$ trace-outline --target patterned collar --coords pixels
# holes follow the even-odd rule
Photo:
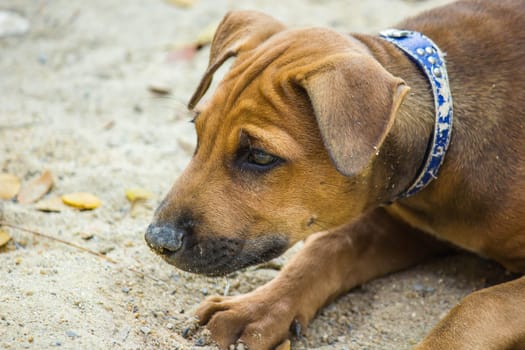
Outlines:
[[[405,191],[398,195],[396,199],[402,199],[413,195],[425,188],[432,180],[437,178],[437,174],[443,161],[450,142],[453,120],[453,106],[451,92],[443,53],[433,41],[422,34],[418,32],[404,30],[389,29],[379,33],[381,37],[394,44],[408,55],[426,75],[432,87],[434,97],[436,117],[434,129],[431,142],[428,149],[425,162],[414,182]]]

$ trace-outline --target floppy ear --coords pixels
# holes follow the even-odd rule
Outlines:
[[[370,56],[346,53],[331,56],[320,62],[311,70],[307,73],[297,77],[299,83],[306,91],[312,104],[324,144],[338,171],[344,175],[349,176],[357,174],[365,168],[373,155],[378,153],[381,146],[394,121],[396,112],[404,98],[410,89],[402,79],[394,77],[378,62]]]
[[[208,67],[195,92],[189,102],[188,107],[192,110],[206,92],[210,85],[215,71],[229,58],[235,56],[240,52],[247,51],[256,47],[276,33],[282,31],[285,27],[282,23],[267,15],[256,11],[233,11],[226,14],[216,31],[211,45],[209,62]]]

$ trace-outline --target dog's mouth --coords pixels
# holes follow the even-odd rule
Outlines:
[[[269,261],[285,252],[289,245],[288,240],[282,235],[276,234],[272,234],[259,238],[245,240],[238,238],[230,238],[222,237],[206,238],[197,240],[191,237],[184,237],[178,250],[171,250],[155,244],[146,235],[146,240],[149,247],[162,257],[165,261],[174,266],[185,271],[212,276],[223,276],[243,268]]]

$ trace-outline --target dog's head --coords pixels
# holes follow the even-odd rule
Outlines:
[[[223,274],[276,257],[296,242],[314,232],[340,225],[360,215],[370,204],[374,191],[371,179],[374,161],[393,122],[395,113],[408,89],[402,80],[391,75],[372,57],[363,44],[349,36],[344,36],[330,30],[317,28],[290,30],[271,17],[255,12],[241,11],[229,13],[219,26],[212,43],[209,66],[189,104],[192,110],[209,87],[214,72],[230,57],[236,56],[234,64],[207,103],[197,107],[199,113],[195,120],[198,142],[193,159],[161,204],[146,234],[147,243],[170,263],[184,270],[212,275]]]

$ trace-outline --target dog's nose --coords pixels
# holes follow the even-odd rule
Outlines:
[[[181,249],[185,235],[185,231],[170,225],[154,224],[150,224],[146,230],[145,239],[149,246],[153,249],[161,253],[163,253],[165,249],[171,252],[175,252]]]

